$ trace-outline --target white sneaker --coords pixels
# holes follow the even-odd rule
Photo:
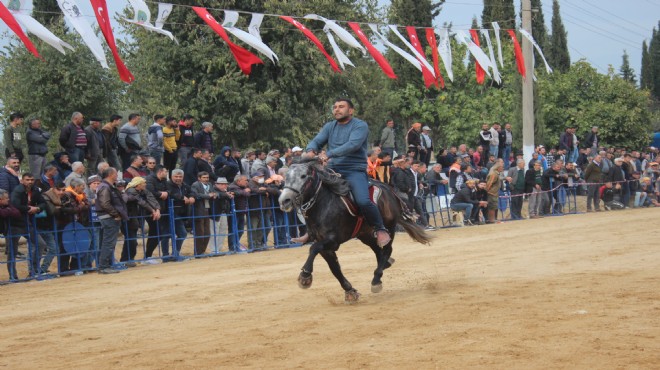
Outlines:
[[[161,262],[157,259],[153,258],[149,258],[146,260],[142,261],[142,264],[147,265],[156,265],[160,263]]]

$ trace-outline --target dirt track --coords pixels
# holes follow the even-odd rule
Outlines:
[[[307,247],[133,268],[116,275],[90,274],[0,287],[0,349],[0,368],[155,368],[159,369],[218,368],[420,368],[656,368],[660,362],[660,251],[657,241],[657,209],[647,209],[560,217],[467,228],[438,230],[433,246],[414,245],[405,235],[397,234],[393,256],[398,261],[385,273],[383,293],[370,294],[369,285],[375,262],[372,251],[355,241],[341,247],[339,257],[347,277],[363,295],[358,305],[344,305],[342,291],[320,256],[316,261],[313,288],[301,291],[294,281],[307,254]]]

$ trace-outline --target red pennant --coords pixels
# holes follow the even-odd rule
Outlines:
[[[436,78],[433,74],[425,65],[422,61],[426,61],[426,59],[422,60],[419,60],[421,65],[423,77],[424,79],[426,88],[428,88],[432,85],[438,86]],[[417,35],[416,29],[411,26],[407,26],[406,29],[410,39],[411,43],[419,53],[420,55],[424,56],[425,54]]]
[[[280,18],[292,24],[300,30],[301,30],[306,37],[311,40],[324,55],[331,65],[333,70],[339,73],[342,73],[334,59],[329,55],[319,40],[312,32],[299,22],[291,17],[287,16],[280,16]]]
[[[254,64],[263,64],[263,61],[257,56],[245,49],[231,42],[225,30],[205,8],[201,7],[193,7],[193,10],[227,43],[230,49],[242,72],[247,75],[250,75],[252,66]]]
[[[440,86],[444,89],[445,87],[445,83],[439,67],[439,58],[437,42],[435,37],[435,33],[433,28],[426,28],[426,38],[432,49],[432,55],[434,66],[434,70],[439,82],[440,82]]]
[[[0,4],[0,17],[7,25],[19,38],[24,44],[29,51],[36,57],[41,58],[36,48],[25,34],[22,29],[17,22],[14,17],[5,6],[1,1]]]
[[[132,83],[135,79],[123,62],[117,50],[115,41],[105,0],[90,0],[93,7],[96,18],[107,43],[111,50],[119,75],[121,80],[127,83]]]
[[[370,54],[379,65],[383,71],[388,77],[392,79],[396,79],[397,77],[392,68],[388,62],[380,52],[371,44],[369,40],[363,32],[360,27],[358,23],[352,22],[348,22],[348,24],[351,28],[357,35],[361,42],[365,45],[367,49]]]
[[[519,72],[525,79],[526,75],[526,71],[524,57],[522,52],[521,47],[518,41],[514,30],[509,29],[508,32],[511,37],[514,44],[514,51],[516,62]]]
[[[475,60],[476,74],[476,79],[478,84],[483,84],[485,80],[485,72],[478,62],[478,61]],[[477,30],[471,28],[470,32],[474,43],[478,46],[480,46],[479,36],[478,35]]]

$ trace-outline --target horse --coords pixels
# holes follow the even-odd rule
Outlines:
[[[290,166],[285,177],[285,184],[279,198],[280,209],[285,212],[289,212],[296,208],[300,210],[305,218],[309,237],[312,242],[308,257],[298,277],[298,286],[304,289],[310,288],[313,280],[312,276],[314,259],[319,253],[324,258],[333,274],[345,292],[345,302],[354,303],[359,300],[360,294],[343,275],[336,253],[341,244],[355,237],[371,248],[376,255],[377,265],[371,283],[371,290],[374,294],[382,291],[382,279],[383,271],[391,266],[394,261],[391,257],[396,225],[400,224],[412,239],[423,244],[430,244],[430,237],[423,228],[415,223],[414,218],[405,205],[389,185],[374,180],[370,183],[381,193],[376,202],[392,240],[382,248],[378,246],[373,227],[364,222],[362,216],[351,207],[348,183],[337,174],[325,169],[316,158],[302,160]]]

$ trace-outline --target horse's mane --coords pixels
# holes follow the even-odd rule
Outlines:
[[[344,179],[337,173],[324,167],[320,161],[315,156],[310,158],[301,158],[293,163],[298,164],[305,164],[314,168],[318,174],[320,179],[324,186],[334,193],[341,196],[347,196],[350,192],[350,187],[347,181]]]

